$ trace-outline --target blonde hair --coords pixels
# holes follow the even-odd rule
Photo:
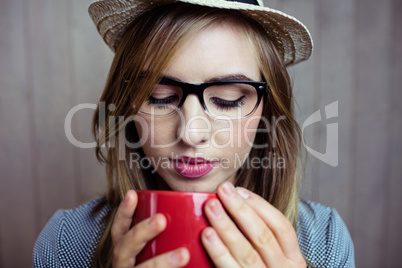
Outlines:
[[[273,133],[257,133],[255,143],[269,145],[264,148],[252,148],[249,157],[258,157],[263,158],[269,155],[283,158],[286,164],[284,168],[251,168],[245,165],[237,172],[235,185],[244,187],[260,195],[283,213],[290,221],[296,230],[298,196],[296,174],[297,163],[300,155],[300,129],[293,116],[293,99],[290,79],[282,58],[260,25],[235,10],[222,10],[179,3],[162,6],[152,10],[133,21],[118,45],[105,88],[100,100],[107,107],[111,104],[115,104],[115,109],[106,109],[105,118],[120,118],[119,122],[106,121],[99,117],[99,104],[93,119],[93,131],[97,145],[96,153],[98,160],[106,165],[107,179],[107,191],[105,199],[92,212],[97,213],[102,206],[108,205],[112,208],[104,218],[105,230],[95,251],[92,265],[98,267],[111,267],[113,247],[110,232],[117,208],[128,189],[156,189],[155,176],[150,170],[129,166],[128,160],[131,153],[144,154],[141,148],[130,148],[125,142],[138,142],[138,133],[131,119],[153,88],[167,64],[183,43],[204,28],[212,24],[230,22],[246,33],[257,54],[262,76],[269,85],[269,92],[264,99],[263,118],[282,118]],[[119,160],[119,148],[125,148],[124,160]],[[260,128],[268,128],[261,119]],[[112,139],[114,144],[110,145]]]

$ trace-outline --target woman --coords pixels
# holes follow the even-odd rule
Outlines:
[[[304,267],[308,265],[320,267],[354,267],[353,246],[348,231],[336,211],[318,204],[298,199],[296,173],[300,156],[300,130],[293,116],[293,101],[291,85],[286,66],[309,58],[312,50],[312,41],[306,28],[295,19],[278,11],[262,7],[262,3],[251,1],[179,1],[95,1],[88,10],[106,43],[116,52],[104,91],[94,118],[93,130],[98,144],[97,158],[106,164],[108,187],[106,196],[92,201],[73,210],[57,211],[39,237],[34,250],[34,262],[35,266],[110,267],[134,267],[135,257],[146,243],[163,231],[166,226],[166,218],[158,214],[132,227],[132,219],[137,203],[136,189],[152,189],[217,192],[219,198],[206,203],[205,212],[211,224],[201,235],[201,240],[213,263],[218,267]],[[192,258],[186,248],[179,248],[156,257],[135,267],[182,267]],[[100,117],[102,108],[108,107]]]

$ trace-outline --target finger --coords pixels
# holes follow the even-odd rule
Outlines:
[[[213,228],[208,227],[203,230],[201,238],[204,246],[209,256],[214,264],[216,268],[227,267],[236,268],[240,267],[240,266],[223,243]]]
[[[300,256],[300,251],[297,236],[294,228],[288,219],[277,209],[260,196],[246,189],[241,187],[237,187],[236,190],[256,212],[261,218],[270,228],[274,234],[278,243],[282,250],[285,256],[290,259]]]
[[[181,248],[165,253],[146,261],[135,267],[138,268],[157,268],[155,267],[171,268],[182,267],[188,264],[190,257],[189,251],[185,248]]]
[[[225,212],[220,202],[216,199],[211,199],[206,202],[205,207],[205,213],[211,225],[215,230],[218,235],[233,257],[239,263],[241,267],[265,267],[261,258],[257,252],[245,237],[240,231],[236,225]]]
[[[114,267],[132,267],[135,263],[135,258],[148,242],[162,232],[166,227],[166,217],[162,214],[155,214],[155,215],[147,219],[140,222],[133,227],[114,245],[113,256],[113,261]]]
[[[248,239],[264,261],[267,264],[274,266],[279,265],[285,259],[282,251],[274,234],[269,227],[261,218],[252,207],[248,205],[246,201],[237,193],[233,185],[228,182],[219,185],[217,192],[222,203],[228,212],[236,223],[238,227]]]
[[[120,240],[122,237],[130,228],[137,203],[137,195],[135,191],[129,190],[126,194],[124,200],[120,204],[114,217],[114,220],[111,229],[111,233],[113,244]]]

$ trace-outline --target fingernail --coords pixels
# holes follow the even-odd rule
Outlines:
[[[223,191],[227,196],[232,197],[233,197],[235,193],[235,189],[233,185],[231,183],[227,182],[225,182],[222,187],[223,187]]]
[[[213,242],[215,237],[213,231],[211,229],[207,229],[204,234],[204,235],[209,242]]]
[[[237,187],[236,189],[240,196],[241,196],[245,199],[247,199],[250,195],[248,191],[248,190],[245,189],[240,187]]]
[[[151,217],[148,221],[148,225],[152,228],[156,228],[157,226],[157,218],[155,215]]]
[[[187,250],[179,249],[177,250],[176,250],[169,255],[169,261],[173,264],[179,264],[183,262],[183,261],[189,257],[188,251]]]
[[[211,210],[214,216],[215,215],[217,217],[221,215],[222,211],[221,207],[218,202],[217,200],[212,200],[209,204]]]

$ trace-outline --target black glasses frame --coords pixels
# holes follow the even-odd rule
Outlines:
[[[184,82],[171,78],[166,77],[162,77],[159,84],[166,85],[170,85],[177,86],[181,88],[183,94],[179,104],[178,103],[177,109],[180,109],[184,103],[188,95],[193,94],[197,96],[205,112],[215,117],[215,115],[211,114],[208,110],[206,105],[204,101],[203,94],[206,88],[216,85],[235,84],[245,84],[253,86],[256,89],[258,98],[255,106],[251,112],[244,116],[240,117],[241,118],[247,117],[255,111],[259,105],[263,96],[267,93],[267,82],[261,82],[242,80],[236,80],[220,81],[204,83],[194,84]],[[170,115],[171,113],[164,115],[158,115],[162,117]]]

